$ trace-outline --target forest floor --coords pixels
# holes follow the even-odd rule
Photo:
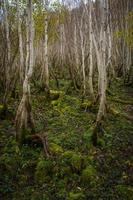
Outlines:
[[[107,116],[99,133],[100,138],[97,147],[92,146],[91,137],[98,108],[97,106],[92,106],[91,102],[87,96],[83,101],[80,95],[68,88],[68,83],[64,81],[60,81],[60,88],[58,90],[51,85],[52,88],[51,93],[60,97],[55,100],[47,101],[43,92],[34,89],[32,92],[32,103],[36,132],[47,133],[48,143],[52,156],[46,159],[43,154],[42,147],[36,143],[32,144],[25,142],[20,149],[15,140],[15,131],[14,124],[15,112],[20,99],[11,98],[9,104],[9,112],[6,118],[1,117],[0,122],[0,199],[3,200],[86,200],[133,200],[133,88],[123,86],[120,80],[116,80],[108,91],[107,99],[109,107]],[[2,110],[2,105],[0,105],[0,110]],[[29,134],[29,129],[26,133]]]

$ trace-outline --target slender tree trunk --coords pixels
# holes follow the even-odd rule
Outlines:
[[[104,116],[105,114],[106,108],[105,110],[106,104],[106,81],[107,83],[106,78],[106,66],[107,68],[106,61],[106,51],[107,35],[107,28],[106,15],[105,11],[106,9],[106,5],[105,0],[103,2],[103,8],[102,10],[103,14],[102,18],[101,33],[101,48],[102,56],[100,70],[100,104],[98,113],[97,118],[97,122],[99,123]]]
[[[48,97],[50,92],[49,89],[49,69],[48,54],[48,1],[46,0],[44,0],[45,14],[44,22],[45,28],[44,43],[44,62],[42,72],[42,78],[43,84],[42,84],[46,93],[46,94]]]
[[[5,30],[6,40],[7,56],[7,61],[5,63],[5,81],[6,79],[5,88],[5,93],[3,99],[3,110],[5,113],[6,115],[8,100],[10,83],[10,70],[11,54],[11,46],[9,32],[9,27],[8,12],[7,13],[8,0],[3,0],[3,2],[4,8],[3,6],[4,11],[4,15],[5,19],[4,20]]]
[[[19,47],[20,61],[20,67],[19,72],[20,76],[20,80],[22,83],[24,76],[24,70],[23,72],[24,66],[24,61],[23,46],[22,31],[21,27],[22,21],[21,23],[20,10],[19,0],[17,0],[17,11],[18,25],[18,31],[19,43]]]
[[[89,9],[90,7],[89,14],[89,44],[90,42],[89,46],[90,44],[89,49],[89,62],[90,60],[89,65],[90,63],[89,72],[89,84],[91,97],[94,102],[95,100],[95,98],[93,86],[93,54],[92,56],[93,51],[92,53],[93,48],[93,44],[92,31],[92,12],[91,14],[92,10],[92,5],[90,4],[92,4],[90,0],[89,7],[90,5]]]
[[[75,55],[76,67],[78,73],[79,71],[79,61],[78,48],[77,34],[77,29],[76,22],[75,20],[74,34],[74,45]]]
[[[96,41],[94,37],[94,43],[96,47],[97,57],[99,67],[99,91],[100,103],[95,125],[92,137],[93,144],[96,145],[97,145],[98,139],[98,134],[100,130],[100,125],[101,127],[102,120],[105,116],[106,112],[106,96],[107,78],[107,72],[106,72],[108,60],[109,60],[109,54],[107,50],[108,39],[107,34],[107,7],[108,1],[106,2],[105,3],[105,0],[102,1],[101,10],[101,25],[100,38],[98,38],[99,43],[100,41],[99,46],[100,47],[98,50],[98,44],[96,44]]]
[[[85,95],[86,89],[86,81],[85,66],[85,47],[84,42],[83,27],[83,19],[85,11],[84,9],[83,12],[83,13],[81,17],[81,22],[79,28],[80,28],[80,32],[81,46],[81,52],[82,66],[83,81],[83,95]]]
[[[28,124],[33,131],[34,127],[32,113],[30,98],[30,80],[32,76],[33,72],[34,54],[33,44],[34,40],[34,27],[33,29],[34,24],[32,12],[33,10],[32,4],[32,0],[28,0],[27,7],[27,23],[27,37],[28,35],[27,42],[27,56],[26,61],[29,65],[26,66],[27,68],[25,72],[25,76],[23,84],[23,95],[17,111],[15,122],[16,124],[16,138],[21,145],[21,143],[25,136],[25,131],[28,127]]]

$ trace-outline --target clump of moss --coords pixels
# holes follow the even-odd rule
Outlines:
[[[44,158],[40,158],[38,163],[37,163],[35,175],[35,180],[40,184],[44,183],[45,182],[49,181],[53,174],[53,162],[50,160],[45,160]]]
[[[85,196],[82,191],[81,192],[73,193],[75,192],[70,192],[68,197],[67,200],[84,200],[85,198]]]
[[[50,151],[52,154],[53,155],[59,155],[63,153],[63,148],[60,146],[54,143],[50,143],[49,146]]]
[[[97,177],[97,173],[95,168],[91,165],[87,166],[82,172],[81,179],[83,184],[85,185],[89,183],[91,185],[95,184]]]
[[[61,170],[60,171],[60,176],[63,177],[67,177],[65,178],[66,180],[66,182],[69,178],[70,177],[72,176],[72,172],[70,167],[68,166],[62,166]]]
[[[74,155],[71,157],[71,164],[74,171],[78,171],[79,172],[82,168],[83,161],[84,161],[81,155],[76,154],[72,154]]]
[[[92,105],[93,105],[91,101],[83,101],[85,102],[81,103],[81,107],[80,105],[81,109],[82,109],[86,110],[92,107]]]
[[[80,172],[84,166],[85,160],[84,162],[84,157],[80,154],[78,154],[72,151],[66,151],[63,155],[63,160],[66,164],[70,166],[73,172]]]
[[[117,185],[116,188],[117,193],[118,191],[118,195],[123,197],[124,199],[125,200],[132,200],[133,196],[133,187],[132,186],[122,185]]]

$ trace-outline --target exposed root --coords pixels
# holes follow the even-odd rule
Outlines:
[[[101,136],[101,132],[103,135],[102,121],[101,119],[101,121],[97,121],[95,124],[92,135],[92,139],[91,137],[93,146],[96,146],[94,147],[98,146],[99,133]]]
[[[50,153],[47,139],[47,134],[46,133],[42,134],[43,133],[36,133],[38,134],[31,135],[25,138],[24,143],[29,143],[27,144],[31,143],[29,144],[35,144],[43,147],[43,150],[44,154],[47,158],[50,157]]]
[[[34,132],[34,126],[31,107],[29,96],[30,95],[23,95],[23,97],[19,105],[16,116],[15,120],[16,132],[16,137],[17,141],[21,143],[23,138],[24,136],[25,138],[24,131],[25,130],[26,130],[29,124],[29,128],[30,127],[32,132]]]

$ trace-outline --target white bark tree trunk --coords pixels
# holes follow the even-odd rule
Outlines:
[[[79,71],[79,61],[78,48],[78,43],[77,36],[77,32],[76,19],[75,21],[74,34],[74,47],[75,55],[76,67],[78,73]]]
[[[100,42],[102,58],[101,59],[101,66],[99,67],[100,71],[100,75],[99,73],[100,79],[100,104],[98,113],[97,118],[97,122],[98,124],[105,115],[106,107],[106,87],[107,83],[106,78],[106,71],[107,65],[106,60],[107,60],[106,56],[106,52],[107,48],[106,50],[107,38],[107,25],[106,16],[107,18],[106,14],[107,10],[106,8],[106,4],[105,0],[103,0],[101,7],[102,5],[102,14],[101,31],[101,38]]]
[[[4,5],[4,9],[5,23],[5,31],[6,35],[7,49],[7,53],[8,57],[7,55],[8,61],[8,65],[10,63],[11,55],[11,47],[9,33],[9,28],[8,17],[7,10],[8,0],[3,0]]]
[[[85,12],[85,11],[84,9],[81,17],[81,21],[79,26],[80,32],[81,46],[81,58],[82,62],[81,60],[82,66],[80,67],[82,67],[83,81],[83,95],[85,95],[86,89],[86,81],[85,66],[85,43],[84,45],[85,41],[84,43],[83,27],[83,19]]]
[[[48,2],[47,0],[43,0],[43,2],[45,10],[44,27],[45,25],[44,40],[44,59],[42,71],[42,78],[44,90],[46,91],[46,94],[49,94],[49,68],[48,53]]]
[[[91,97],[94,102],[95,100],[93,85],[93,38],[92,33],[93,35],[92,30],[93,32],[92,27],[92,3],[90,0],[89,5],[89,65],[90,63],[89,70],[89,85]]]
[[[19,71],[20,75],[20,80],[22,83],[24,76],[24,70],[23,72],[24,66],[24,61],[23,46],[22,32],[21,25],[22,23],[20,13],[20,7],[19,0],[17,0],[17,11],[18,25],[18,31],[19,43],[19,47],[20,61],[20,67]]]
[[[4,20],[5,31],[6,39],[7,57],[7,61],[5,63],[5,67],[4,65],[5,69],[5,93],[3,99],[3,106],[4,106],[3,110],[6,112],[8,106],[7,105],[8,98],[10,91],[9,93],[10,89],[10,71],[11,55],[11,46],[9,32],[9,24],[8,13],[7,8],[8,4],[8,0],[3,0],[3,4],[4,16],[5,19]]]
[[[27,40],[27,55],[26,60],[27,68],[25,71],[25,76],[23,84],[23,95],[17,111],[15,122],[16,122],[16,139],[21,143],[25,133],[25,130],[28,126],[28,122],[30,125],[30,127],[33,131],[34,126],[33,122],[31,105],[30,98],[30,80],[32,76],[33,71],[34,55],[34,50],[33,46],[34,38],[34,24],[32,12],[33,10],[32,0],[28,0],[27,5],[27,23]],[[29,67],[28,65],[29,63]]]

